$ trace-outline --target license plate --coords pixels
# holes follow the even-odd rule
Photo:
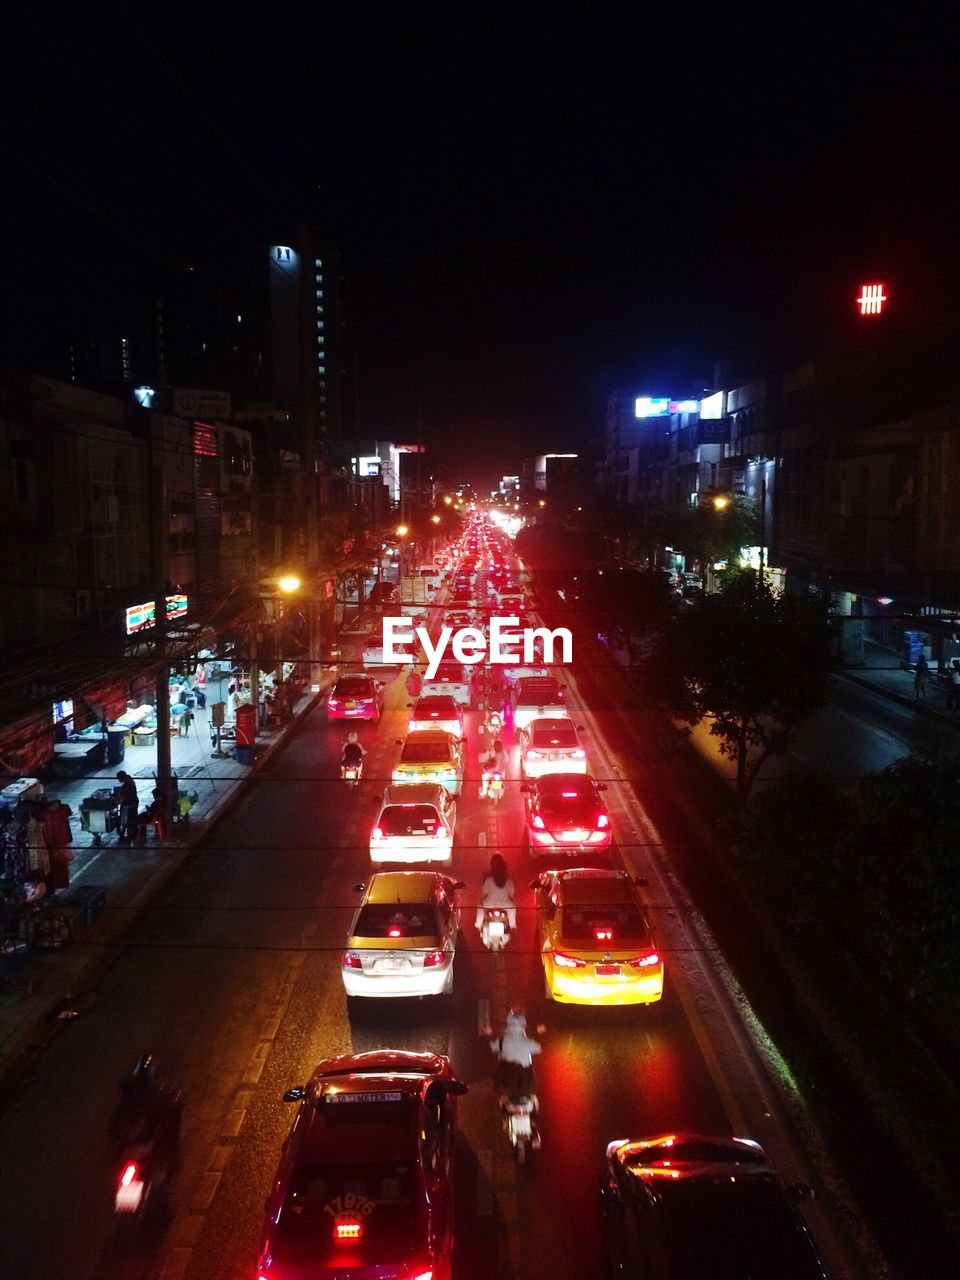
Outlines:
[[[347,701],[345,705],[348,710],[356,709],[357,703],[354,701]]]
[[[596,974],[599,976],[617,976],[621,973],[621,968],[619,964],[596,964]]]
[[[586,833],[582,831],[565,831],[561,833],[561,839],[566,842],[581,842],[585,837]]]
[[[504,934],[504,923],[501,921],[491,921],[488,926],[488,933],[491,938],[501,938]]]
[[[390,972],[399,972],[403,971],[408,967],[406,961],[391,958],[391,959],[378,961],[376,967],[379,971]]]
[[[552,761],[556,761],[560,759],[560,753],[552,752],[548,754],[548,760]]]

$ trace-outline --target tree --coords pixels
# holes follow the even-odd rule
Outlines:
[[[659,640],[642,674],[647,698],[675,718],[691,726],[708,717],[722,753],[736,761],[738,798],[745,801],[763,764],[771,754],[783,754],[795,729],[829,699],[830,654],[826,612],[822,602],[784,595],[778,598],[752,574],[733,574],[718,594],[706,596],[677,617],[674,627]]]

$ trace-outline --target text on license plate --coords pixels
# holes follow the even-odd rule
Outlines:
[[[620,964],[596,964],[596,974],[599,976],[617,976],[621,973]]]
[[[399,972],[404,971],[407,967],[407,962],[403,960],[391,958],[378,961],[376,967],[378,970],[388,972]]]
[[[348,710],[355,709],[357,705],[356,701],[347,701],[345,705]]]

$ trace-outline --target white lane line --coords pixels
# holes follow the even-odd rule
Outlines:
[[[486,831],[480,831],[478,835],[478,847],[486,847],[487,843],[487,835]]]
[[[237,1138],[247,1113],[246,1107],[229,1112],[227,1116],[222,1128],[221,1138],[225,1139],[233,1139]]]
[[[490,1034],[491,1023],[490,1022],[490,1001],[488,997],[481,997],[478,1001],[478,1017],[477,1021],[478,1035],[482,1037]]]

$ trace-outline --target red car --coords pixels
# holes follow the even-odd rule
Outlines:
[[[258,1257],[257,1280],[451,1280],[453,1233],[454,1149],[456,1125],[456,1098],[468,1090],[455,1076],[447,1058],[436,1054],[381,1050],[321,1060],[307,1085],[286,1091],[283,1100],[300,1103],[268,1201]]]
[[[383,684],[371,676],[357,676],[343,677],[335,684],[328,697],[327,702],[328,719],[368,719],[379,720],[382,713],[384,703]]]
[[[534,855],[551,857],[588,852],[608,854],[612,837],[609,812],[600,795],[607,788],[586,774],[554,773],[527,781],[520,789],[526,793],[526,832],[530,850]]]

